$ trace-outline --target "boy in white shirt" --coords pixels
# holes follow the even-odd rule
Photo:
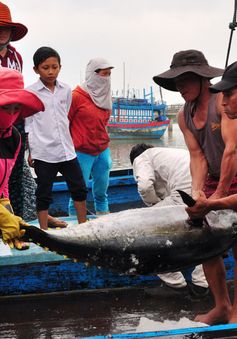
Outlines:
[[[178,205],[183,204],[183,202],[177,190],[182,190],[191,195],[191,178],[189,165],[190,163],[189,151],[182,149],[176,149],[157,147],[142,143],[134,146],[130,153],[130,158],[133,168],[134,176],[138,186],[138,191],[144,203],[148,206],[153,206],[153,208],[158,208],[164,206]],[[190,294],[200,297],[208,295],[208,285],[203,270],[202,265],[198,265],[192,272],[192,284],[189,285]],[[183,288],[187,286],[184,276],[181,272],[173,272],[171,273],[159,274],[160,279],[165,282],[166,285],[178,289]]]
[[[67,184],[76,209],[78,222],[81,223],[86,221],[86,199],[87,191],[82,174],[80,166],[77,159],[69,129],[68,113],[71,103],[71,90],[69,86],[56,80],[61,68],[61,62],[59,54],[53,49],[49,47],[41,47],[35,53],[33,57],[35,73],[40,75],[39,80],[27,88],[37,94],[45,106],[45,112],[40,112],[34,117],[26,118],[26,131],[28,135],[29,146],[30,152],[28,160],[30,166],[34,168],[37,176],[36,205],[38,217],[41,229],[47,230],[48,212],[49,206],[52,201],[52,186],[58,172],[63,175]]]

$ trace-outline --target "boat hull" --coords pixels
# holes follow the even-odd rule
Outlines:
[[[115,334],[101,335],[90,337],[81,337],[81,339],[132,339],[137,338],[135,339],[154,338],[154,339],[161,338],[166,339],[175,338],[190,338],[215,339],[219,338],[232,339],[237,338],[237,324],[227,324],[225,325],[218,325],[198,327],[192,327],[176,329],[166,330],[161,330],[145,332],[133,333],[123,333]]]
[[[80,262],[76,262],[63,256],[46,250],[32,243],[30,245],[30,249],[26,251],[18,251],[15,249],[11,249],[0,240],[0,269],[1,273],[0,278],[0,296],[8,296],[21,295],[38,294],[58,292],[77,291],[98,291],[106,289],[125,288],[151,286],[155,285],[160,282],[158,276],[132,276],[124,275],[104,269],[100,269],[95,266],[88,267],[85,263]],[[69,224],[75,224],[76,220],[72,217],[62,218]],[[30,224],[38,226],[38,222],[35,221]]]
[[[142,124],[142,123],[137,124],[110,123],[108,126],[108,130],[109,134],[112,139],[129,139],[127,138],[136,139],[142,139],[161,138],[164,134],[169,124],[169,120],[167,120],[162,122],[158,122],[152,121],[154,122],[146,123]]]
[[[111,212],[114,212],[130,208],[144,207],[145,206],[141,199],[137,189],[137,184],[134,178],[133,174],[132,169],[123,169],[119,170],[112,170],[110,174],[108,192],[108,199]],[[50,206],[50,214],[58,216],[68,216],[68,205],[70,194],[69,194],[67,185],[63,178],[59,177],[57,182],[53,183],[53,202]],[[92,193],[92,181],[90,180],[89,182],[87,200],[87,206],[89,213],[94,213],[94,201]]]

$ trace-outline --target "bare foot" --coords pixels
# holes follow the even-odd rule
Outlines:
[[[237,323],[237,316],[236,309],[233,308],[229,319],[229,323]]]
[[[63,228],[67,227],[67,223],[64,221],[57,218],[53,217],[49,215],[48,216],[48,227],[51,228]]]
[[[205,323],[209,325],[222,324],[228,323],[230,316],[232,308],[230,305],[222,308],[213,308],[212,310],[205,314],[197,315],[193,321]]]

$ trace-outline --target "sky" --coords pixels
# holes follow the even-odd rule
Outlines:
[[[144,88],[148,95],[151,86],[156,99],[160,101],[160,93],[159,88],[152,80],[153,76],[168,70],[174,53],[182,50],[195,49],[202,51],[205,55],[210,65],[224,69],[230,34],[229,23],[233,21],[234,9],[234,0],[73,0],[9,0],[5,2],[11,11],[13,21],[22,23],[28,27],[28,34],[21,40],[12,44],[22,55],[24,64],[23,71],[26,86],[36,81],[37,77],[33,70],[32,56],[37,49],[42,46],[50,46],[58,51],[62,60],[62,69],[58,79],[68,84],[73,88],[84,80],[86,66],[90,59],[96,57],[103,57],[109,60],[114,66],[112,73],[112,89],[114,95],[131,94],[142,97]],[[163,99],[169,104],[183,103],[180,93],[162,90]],[[237,34],[234,30],[229,63],[237,61]],[[214,79],[214,83],[220,79]]]

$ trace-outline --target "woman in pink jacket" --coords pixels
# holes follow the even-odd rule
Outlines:
[[[34,94],[24,89],[24,84],[22,75],[18,71],[5,68],[0,68],[0,229],[2,233],[3,241],[13,247],[13,240],[21,237],[20,224],[23,222],[21,218],[14,215],[9,199],[8,186],[9,178],[21,146],[21,136],[17,129],[13,126],[14,122],[21,117],[25,118],[39,111],[44,110],[44,106],[40,99]]]

